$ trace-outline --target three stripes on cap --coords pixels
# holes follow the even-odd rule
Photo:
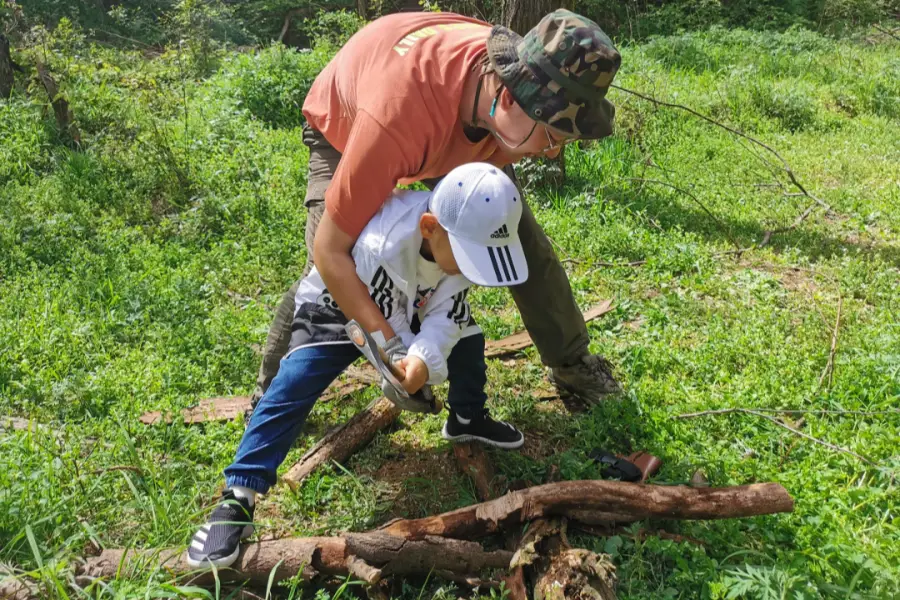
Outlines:
[[[519,278],[508,246],[500,247],[487,247],[487,248],[498,283],[509,283]],[[507,227],[504,225],[502,229]]]

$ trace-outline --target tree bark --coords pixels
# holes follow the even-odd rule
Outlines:
[[[771,483],[721,488],[696,489],[685,486],[659,486],[610,481],[587,480],[553,483],[512,492],[495,500],[420,519],[392,521],[381,530],[410,540],[432,535],[465,539],[474,539],[497,533],[506,527],[549,516],[566,516],[593,524],[604,521],[627,522],[650,518],[673,519],[715,519],[743,517],[793,511],[793,500],[781,484]]]
[[[347,423],[330,431],[284,474],[283,480],[293,488],[320,466],[333,461],[343,463],[359,449],[369,443],[376,433],[396,420],[401,411],[394,403],[384,397],[371,403],[367,408],[353,416]]]
[[[395,575],[427,574],[433,570],[466,575],[480,572],[486,569],[507,568],[513,553],[503,550],[485,551],[479,543],[429,536],[416,540],[409,540],[378,532],[321,537],[275,540],[244,546],[238,559],[231,569],[219,571],[218,576],[223,581],[248,581],[265,586],[272,572],[275,583],[299,574],[307,581],[318,575],[352,575],[374,585],[383,577]],[[137,551],[120,549],[110,549],[88,559],[77,569],[80,576],[109,578],[132,571],[139,572],[151,565],[162,565],[171,576],[197,571],[186,563],[184,551],[179,549]],[[211,572],[193,581],[199,585],[215,581]]]
[[[11,95],[14,84],[14,80],[13,63],[11,57],[9,40],[0,32],[0,98],[9,99]]]

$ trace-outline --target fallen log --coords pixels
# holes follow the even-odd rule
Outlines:
[[[247,413],[251,407],[251,400],[249,396],[207,398],[202,400],[196,406],[181,411],[185,424],[191,425],[212,421],[227,421]],[[364,389],[369,385],[377,382],[377,377],[373,369],[367,367],[357,368],[351,367],[346,374],[349,381],[333,384],[323,396],[323,400],[336,399]],[[486,345],[486,358],[500,358],[522,350],[533,344],[530,336],[525,330],[498,340],[489,340]],[[607,300],[585,312],[584,317],[585,322],[589,322],[611,311],[613,307],[611,301]],[[142,423],[149,425],[161,422],[165,416],[159,411],[150,411],[139,417]],[[541,395],[538,399],[545,399],[557,396],[553,395]],[[166,418],[166,422],[170,422],[171,418]]]
[[[548,516],[567,516],[595,524],[602,521],[627,522],[649,518],[672,519],[715,519],[744,517],[793,511],[793,500],[780,484],[770,483],[721,488],[693,488],[685,486],[660,486],[610,481],[587,480],[553,483],[511,492],[500,498],[435,516],[409,520],[396,520],[383,527],[382,531],[405,538],[416,539],[429,535],[467,539],[474,539],[497,533],[505,527]]]
[[[370,532],[332,537],[319,537],[275,540],[245,545],[233,568],[219,570],[218,577],[223,581],[246,581],[265,586],[271,577],[276,582],[298,575],[307,581],[318,575],[352,575],[372,584],[387,576],[420,574],[426,575],[433,570],[463,575],[478,573],[487,569],[507,569],[513,553],[503,550],[486,550],[476,542],[426,536],[419,540],[408,540],[379,532]],[[198,575],[191,582],[201,585],[214,582],[213,573],[200,573],[186,563],[184,551],[175,549],[148,551],[110,549],[90,558],[77,568],[77,575],[83,577],[112,578],[132,572],[143,572],[161,567],[170,575]]]
[[[316,469],[322,465],[333,461],[342,463],[359,449],[369,443],[378,432],[396,420],[401,411],[394,403],[384,397],[371,403],[367,408],[353,416],[348,422],[330,431],[295,463],[282,478],[290,487],[294,488]]]

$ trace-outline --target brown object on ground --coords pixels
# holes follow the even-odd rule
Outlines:
[[[45,65],[39,62],[37,65],[37,69],[40,80],[47,93],[55,114],[58,127],[62,136],[76,145],[80,145],[81,142],[80,133],[74,122],[74,114],[70,108],[67,100],[60,94],[58,85],[50,74]]]
[[[511,354],[522,350],[532,345],[532,341],[530,336],[527,331],[522,331],[498,340],[487,340],[485,354],[486,358],[494,358]],[[596,319],[612,310],[613,306],[611,300],[605,300],[598,305],[590,309],[583,314],[584,320],[587,323]]]
[[[427,536],[419,540],[409,540],[378,532],[338,536],[284,539],[245,545],[232,569],[220,569],[218,575],[222,581],[247,580],[265,586],[274,571],[274,583],[299,574],[307,581],[318,575],[352,575],[375,584],[383,577],[394,575],[427,574],[432,570],[467,575],[487,569],[507,568],[513,553],[503,550],[486,551],[476,542]],[[162,565],[170,575],[196,573],[196,569],[187,564],[184,550],[131,551],[113,549],[104,551],[98,556],[89,558],[77,569],[80,576],[111,578],[131,570],[144,571],[151,565]],[[211,572],[192,580],[199,585],[215,581]]]
[[[10,46],[9,41],[6,36],[0,33],[0,98],[5,99],[9,99],[11,95],[14,84],[14,79],[13,64],[10,53]]]
[[[43,427],[39,424],[22,418],[14,417],[0,417],[0,431],[9,430],[27,430],[32,429],[36,430]]]
[[[658,472],[662,465],[661,459],[646,452],[642,451],[638,451],[624,458],[636,466],[642,473],[640,483],[643,483]]]
[[[779,483],[767,483],[733,487],[698,489],[682,486],[659,486],[621,482],[588,480],[584,481],[568,481],[533,487],[513,492],[495,500],[420,519],[392,521],[381,531],[412,539],[418,539],[429,534],[462,539],[474,539],[495,533],[507,526],[550,516],[568,516],[590,522],[593,514],[599,522],[604,519],[625,522],[651,518],[676,519],[714,519],[743,517],[793,511],[793,499]]]
[[[227,421],[243,415],[251,408],[251,396],[235,396],[233,397],[217,397],[204,399],[195,407],[185,409],[181,411],[185,424],[195,424],[213,420],[220,421]],[[141,423],[148,425],[155,424],[164,420],[169,423],[173,420],[169,417],[164,417],[160,411],[151,411],[143,414],[139,419]]]
[[[453,449],[456,460],[460,470],[472,480],[480,500],[487,501],[496,498],[496,489],[493,484],[494,476],[494,469],[482,445],[476,442],[454,444]],[[523,567],[514,565],[503,579],[507,592],[507,600],[529,600],[525,584]],[[516,540],[517,534],[508,531],[505,537],[507,549],[513,549],[518,545]]]
[[[473,481],[479,499],[485,501],[494,499],[496,495],[493,484],[494,476],[494,469],[482,445],[477,442],[467,442],[453,445],[453,452],[460,470]]]
[[[212,421],[229,421],[239,416],[245,415],[250,411],[252,398],[248,396],[227,396],[202,399],[197,406],[185,409],[181,411],[185,424],[189,425]],[[365,389],[371,384],[376,383],[375,369],[352,366],[346,371],[347,381],[333,383],[319,401],[325,402],[337,399]],[[145,413],[139,418],[140,422],[150,426],[164,420],[163,414],[159,411],[150,411]],[[164,417],[167,424],[173,420],[169,417]]]
[[[394,403],[384,397],[373,402],[362,411],[353,416],[348,422],[330,431],[318,442],[296,463],[288,471],[282,479],[293,488],[320,466],[331,461],[342,463],[359,449],[369,443],[380,430],[386,427],[396,420],[401,411]]]
[[[5,579],[0,582],[0,599],[5,600],[31,600],[39,598],[38,590],[27,582],[20,579]]]

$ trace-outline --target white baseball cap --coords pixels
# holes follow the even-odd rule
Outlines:
[[[492,287],[510,286],[524,282],[528,277],[528,267],[518,233],[518,227],[523,208],[521,195],[514,183],[501,169],[486,163],[469,163],[455,169],[445,176],[433,191],[428,209],[448,232],[453,254],[462,274],[475,284]]]

